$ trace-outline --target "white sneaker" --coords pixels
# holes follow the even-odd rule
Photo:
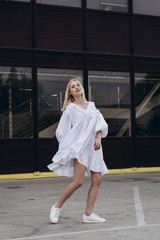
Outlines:
[[[106,222],[106,219],[100,217],[94,213],[91,214],[87,216],[88,215],[83,214],[83,223],[95,223],[93,222],[98,223],[102,223]]]
[[[51,209],[50,215],[50,219],[52,223],[58,223],[60,211],[61,211],[61,208],[57,208],[56,205],[56,204],[52,206]]]

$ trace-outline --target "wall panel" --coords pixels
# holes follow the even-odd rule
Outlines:
[[[10,47],[27,48],[31,48],[32,46],[32,10],[31,6],[20,5],[10,4],[6,5],[0,4],[0,46]]]
[[[50,170],[47,167],[48,164],[52,163],[52,158],[56,153],[58,149],[58,143],[56,139],[57,138],[54,138],[50,139],[39,139],[39,171],[44,172],[46,172]]]
[[[83,55],[77,54],[79,55],[75,54],[71,53],[72,54],[67,53],[63,53],[47,52],[49,53],[42,52],[38,52],[37,55],[37,65],[38,67],[42,67],[65,68],[70,68],[74,69],[74,68],[78,69],[83,67]]]
[[[16,139],[12,140],[0,141],[0,174],[10,174],[23,173],[27,173],[34,172],[34,145],[33,140],[14,140]]]
[[[160,143],[160,139],[158,136],[157,138],[151,137],[137,137],[136,140],[136,167],[159,167],[160,165],[160,156],[159,151]]]
[[[37,13],[36,26],[37,30],[36,47],[42,49],[64,50],[73,51],[81,51],[83,48],[83,39],[82,16],[82,11],[80,10],[67,9],[50,7],[42,6],[37,6]]]
[[[89,52],[93,52],[119,54],[129,54],[130,52],[130,31],[129,24],[130,26],[129,16],[127,15],[112,14],[108,14],[105,12],[87,11],[86,23],[87,41],[87,51]]]
[[[89,54],[87,60],[88,65],[88,69],[97,70],[108,70],[113,71],[111,70],[122,71],[130,71],[130,67],[131,63],[130,61],[130,57],[112,56],[111,56],[93,55]]]
[[[154,17],[134,16],[133,21],[133,40],[134,50],[134,54],[140,56],[145,56],[160,57],[160,18],[158,17]]]
[[[160,59],[152,58],[136,57],[134,59],[134,68],[135,72],[153,72],[157,73],[160,72]]]
[[[3,65],[6,66],[32,66],[33,62],[32,53],[31,51],[26,51],[22,50],[18,51],[11,49],[10,50],[0,49],[0,65],[3,66]]]
[[[132,139],[130,138],[125,137],[121,138],[114,138],[108,137],[102,141],[103,150],[104,158],[106,164],[109,169],[128,168],[129,168],[133,167],[132,150]]]

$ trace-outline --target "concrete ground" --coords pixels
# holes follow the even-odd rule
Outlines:
[[[85,208],[87,194],[90,184],[90,178],[86,178],[83,186],[75,192],[73,196],[64,204],[58,224],[51,224],[49,218],[50,208],[57,200],[63,190],[72,179],[68,178],[60,178],[32,180],[0,182],[0,240],[35,240],[67,239],[84,240],[134,240],[160,240],[160,173],[145,173],[141,174],[113,175],[104,175],[98,198],[94,208],[94,212],[107,219],[107,223],[91,224],[82,223],[82,215]]]

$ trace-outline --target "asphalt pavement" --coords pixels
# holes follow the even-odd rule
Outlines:
[[[78,189],[64,205],[60,214],[59,223],[55,224],[50,223],[49,215],[51,206],[55,204],[63,190],[68,183],[72,181],[72,178],[57,178],[16,181],[8,181],[0,182],[0,240],[49,240],[54,239],[58,240],[62,239],[89,240],[89,239],[96,240],[160,240],[160,173],[141,173],[137,174],[107,175],[103,177],[99,194],[93,211],[100,216],[106,218],[106,223],[82,223],[82,216],[84,212],[88,190],[90,186],[90,178],[86,177],[82,187]]]

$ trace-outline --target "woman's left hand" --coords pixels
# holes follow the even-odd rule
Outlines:
[[[99,150],[101,147],[101,138],[99,137],[97,137],[95,142],[94,145],[94,150]]]

